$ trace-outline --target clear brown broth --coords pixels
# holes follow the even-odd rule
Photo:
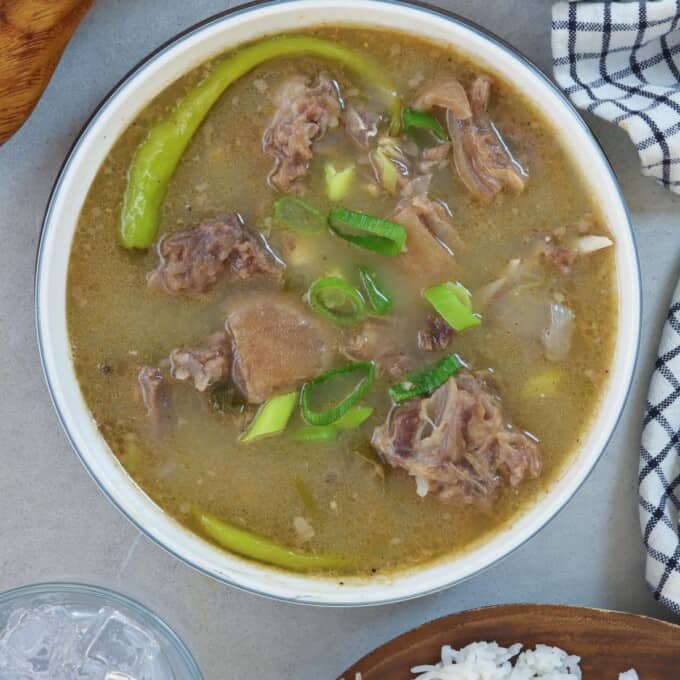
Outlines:
[[[249,414],[229,416],[213,413],[202,398],[184,384],[173,387],[177,428],[160,443],[152,437],[135,387],[139,365],[161,361],[175,347],[199,342],[204,336],[223,327],[226,301],[244,285],[226,280],[201,301],[166,296],[147,289],[145,274],[157,265],[157,252],[131,253],[118,246],[116,233],[127,168],[137,144],[151,125],[212,67],[209,62],[175,83],[146,108],[117,141],[102,166],[88,194],[73,241],[68,282],[68,324],[75,365],[83,394],[107,442],[142,489],[169,514],[191,527],[190,507],[197,504],[221,518],[295,547],[294,517],[303,516],[311,522],[316,535],[301,549],[342,554],[348,559],[347,573],[372,574],[390,572],[468,549],[508,524],[550,488],[575,451],[599,403],[611,361],[616,321],[613,248],[581,259],[568,277],[546,266],[542,270],[541,290],[559,294],[576,315],[577,329],[569,357],[562,367],[558,393],[548,397],[527,396],[523,388],[528,378],[549,367],[538,344],[507,328],[485,323],[458,336],[452,348],[474,368],[493,368],[507,409],[516,424],[538,436],[545,454],[542,478],[503,491],[491,512],[416,496],[413,479],[394,471],[384,475],[357,453],[370,450],[370,433],[389,409],[388,378],[380,376],[366,400],[376,411],[363,427],[331,444],[298,444],[285,435],[239,446],[237,438]],[[433,189],[451,207],[466,249],[456,256],[452,276],[474,290],[498,277],[510,258],[525,254],[529,240],[576,222],[587,213],[600,215],[585,182],[568,158],[562,138],[517,91],[495,77],[491,116],[531,175],[526,190],[519,196],[503,193],[489,207],[474,202],[450,170],[441,171]],[[162,212],[161,232],[186,228],[203,218],[238,209],[250,226],[265,231],[276,248],[287,238],[268,221],[276,194],[265,183],[272,161],[261,153],[261,135],[273,111],[269,96],[278,83],[294,73],[332,72],[346,94],[362,88],[362,82],[342,69],[310,58],[269,62],[241,79],[224,94],[194,137],[171,182]],[[452,73],[468,84],[480,68],[452,50],[404,34],[381,31],[323,27],[313,32],[374,56],[408,99],[417,79]],[[328,234],[300,242],[295,262],[290,263],[286,290],[299,296],[313,278],[332,269],[351,275],[359,261],[375,268],[398,300],[394,315],[403,321],[403,342],[411,346],[427,312],[426,304],[387,260],[357,250]],[[345,205],[386,217],[394,207],[393,196],[370,197],[359,182]],[[314,159],[306,180],[309,199],[324,209],[321,158]],[[306,507],[296,487],[301,479],[315,500],[315,512]],[[337,146],[334,158],[355,157],[357,152],[348,144]],[[126,459],[126,439],[136,441],[142,455]],[[609,233],[598,217],[596,233]]]

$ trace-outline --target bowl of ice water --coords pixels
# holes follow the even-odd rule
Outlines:
[[[172,629],[156,615],[135,601],[112,591],[98,587],[67,583],[50,583],[23,587],[0,594],[0,680],[204,680],[201,672],[187,647]]]

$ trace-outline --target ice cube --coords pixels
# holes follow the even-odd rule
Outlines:
[[[44,605],[30,610],[23,609],[18,615],[10,617],[9,624],[5,629],[0,639],[0,648],[2,648],[5,665],[12,670],[31,671],[36,679],[46,678],[50,667],[50,659],[52,650],[55,646],[65,624],[65,619],[61,609]]]
[[[108,671],[113,680],[119,680],[112,672],[126,674],[136,680],[152,680],[152,664],[160,653],[160,648],[156,640],[134,622],[119,612],[104,608],[90,627],[83,641],[85,657],[87,661],[102,664]]]
[[[41,605],[30,608],[20,608],[9,614],[5,627],[0,620],[0,680],[158,680],[175,677],[169,669],[156,639],[142,627],[111,607],[103,607],[98,611],[66,606]]]
[[[87,630],[88,625],[94,618],[92,611],[84,621],[81,617],[75,617],[68,607],[62,607],[58,613],[63,622],[51,653],[50,666],[53,672],[58,674],[49,680],[61,680],[62,674],[65,680],[71,680],[80,660],[76,657],[78,646]]]
[[[107,669],[105,665],[95,661],[90,660],[86,660],[80,664],[78,670],[69,677],[75,680],[104,680],[107,672]],[[64,680],[67,680],[65,676]]]

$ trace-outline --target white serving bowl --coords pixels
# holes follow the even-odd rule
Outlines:
[[[583,120],[553,84],[536,68],[512,48],[459,18],[428,7],[374,0],[298,0],[293,2],[256,4],[227,12],[188,30],[149,56],[114,89],[90,120],[69,154],[54,188],[45,217],[37,263],[36,284],[37,328],[44,373],[63,428],[86,468],[112,502],[146,534],[179,559],[227,584],[286,601],[327,605],[367,605],[407,599],[446,588],[486,568],[520,546],[549,521],[575,493],[600,457],[617,423],[627,397],[635,364],[640,332],[641,292],[638,261],[630,221],[617,182],[604,154]],[[149,101],[179,77],[205,61],[244,42],[277,32],[290,32],[322,23],[351,24],[397,29],[456,47],[511,83],[530,98],[560,132],[573,159],[593,188],[616,239],[616,253],[619,324],[610,380],[599,411],[572,462],[546,496],[489,541],[467,553],[389,577],[339,579],[280,572],[222,551],[188,530],[163,511],[128,476],[100,434],[81,393],[72,362],[66,320],[66,283],[70,248],[79,213],[95,175],[116,140]]]

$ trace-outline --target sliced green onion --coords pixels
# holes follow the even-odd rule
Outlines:
[[[348,410],[346,413],[333,423],[333,427],[343,430],[354,429],[358,427],[370,417],[373,412],[373,408],[364,406],[364,407],[357,406]]]
[[[331,228],[337,235],[351,243],[386,256],[395,256],[401,253],[406,242],[407,232],[402,226],[393,222],[343,208],[334,208],[329,212],[328,221]]]
[[[462,284],[458,283],[451,285],[450,281],[447,286],[449,289],[468,310],[472,310],[471,294]]]
[[[324,170],[327,195],[330,201],[335,202],[343,200],[349,192],[355,176],[355,166],[352,164],[342,170],[337,170],[333,163],[326,163]]]
[[[345,562],[342,558],[332,555],[318,555],[303,553],[290,549],[271,540],[227,523],[208,513],[197,509],[193,509],[193,515],[198,525],[203,532],[221,546],[230,551],[261,562],[298,571],[304,571],[318,569],[332,569],[341,567]]]
[[[323,230],[325,223],[324,215],[307,202],[302,199],[291,196],[285,196],[276,200],[273,207],[275,220],[285,228],[295,231],[305,233],[317,233]]]
[[[426,130],[432,133],[439,141],[445,141],[449,139],[448,135],[439,121],[430,113],[416,110],[412,108],[407,108],[403,110],[403,124],[405,129],[410,136],[416,130]]]
[[[308,301],[313,308],[331,319],[340,326],[354,325],[363,319],[365,315],[365,302],[359,291],[349,284],[342,278],[335,276],[328,276],[314,282],[308,292]]]
[[[377,148],[371,155],[371,159],[379,177],[381,184],[385,190],[392,194],[397,193],[399,174],[397,168],[390,158],[383,149]]]
[[[400,403],[424,394],[429,394],[445,383],[448,379],[459,371],[462,365],[457,356],[452,354],[445,357],[439,361],[411,374],[406,380],[399,384],[391,387],[389,392],[393,402]]]
[[[338,435],[338,429],[333,425],[325,425],[321,426],[311,425],[303,425],[296,430],[293,435],[293,440],[299,442],[323,442],[334,441]]]
[[[284,430],[290,418],[297,403],[298,392],[291,392],[273,397],[263,404],[258,411],[248,430],[241,438],[241,442],[246,443],[252,440],[263,436],[276,434]]]
[[[455,331],[460,332],[466,329],[481,324],[481,318],[472,312],[470,296],[466,289],[460,283],[446,282],[432,287],[424,291],[424,297]]]
[[[306,425],[298,428],[293,436],[293,440],[301,442],[311,442],[334,441],[342,430],[348,430],[357,428],[371,416],[373,412],[372,407],[360,407],[358,406],[350,409],[342,416],[331,425]]]
[[[393,301],[387,292],[381,288],[375,274],[365,267],[359,267],[359,275],[368,299],[375,312],[379,315],[384,315],[391,311],[393,305]]]
[[[307,511],[313,516],[318,515],[318,506],[311,491],[303,479],[299,477],[294,480],[295,488]]]
[[[301,404],[303,417],[309,425],[329,425],[334,423],[347,413],[351,407],[355,405],[367,391],[375,377],[375,365],[371,362],[360,362],[354,364],[350,364],[330,371],[306,383],[303,387],[301,393]],[[314,391],[320,386],[352,373],[366,373],[352,390],[336,404],[322,411],[316,411],[312,409],[311,402]]]

